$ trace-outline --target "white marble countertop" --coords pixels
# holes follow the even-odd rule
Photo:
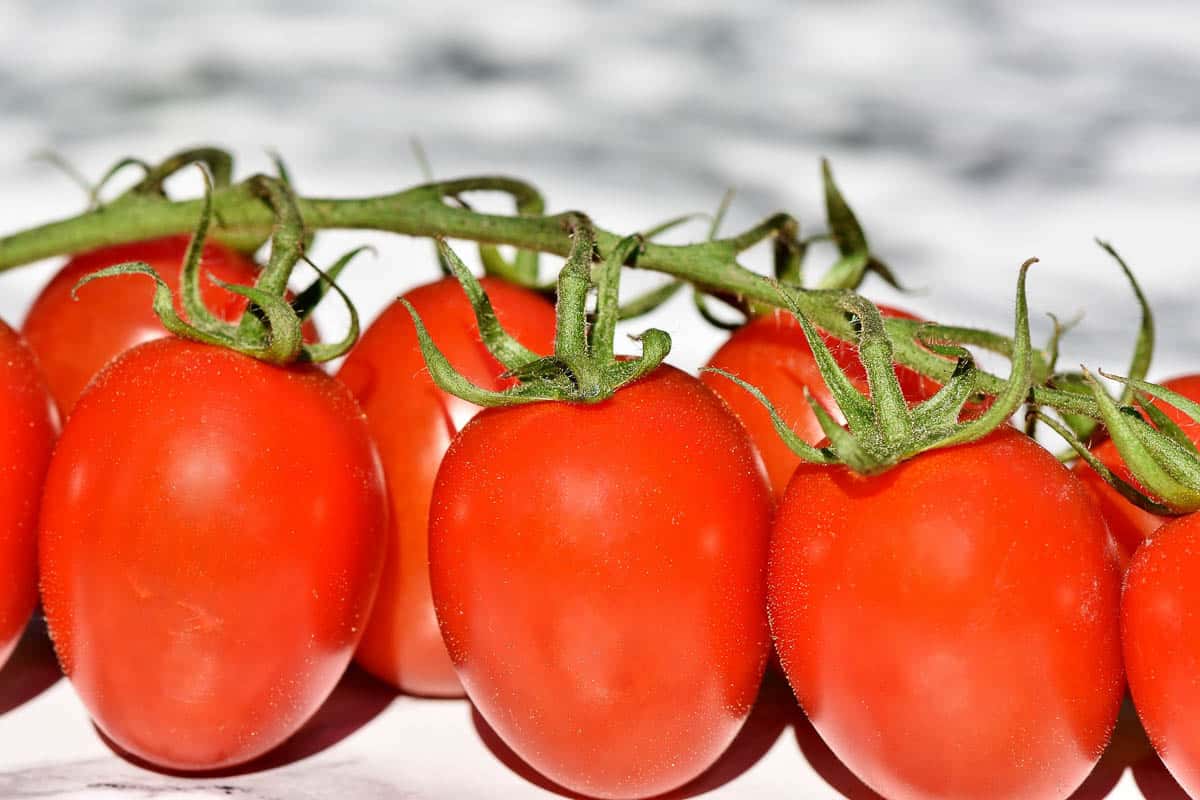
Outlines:
[[[200,141],[223,143],[240,155],[242,171],[269,169],[268,146],[285,154],[301,190],[313,194],[367,194],[393,190],[420,180],[407,139],[421,137],[440,176],[504,171],[541,185],[553,210],[579,206],[611,230],[634,230],[681,212],[710,210],[730,185],[740,191],[727,223],[732,230],[782,208],[797,214],[808,231],[823,225],[816,158],[827,155],[877,249],[919,294],[902,301],[939,320],[1008,328],[1016,267],[1031,254],[1043,259],[1029,281],[1037,336],[1049,331],[1043,311],[1087,314],[1064,348],[1064,362],[1120,369],[1128,358],[1137,315],[1121,277],[1090,238],[1110,237],[1137,270],[1158,312],[1160,342],[1154,376],[1196,368],[1200,258],[1191,239],[1200,210],[1200,10],[1167,0],[1033,3],[874,2],[862,3],[715,2],[513,2],[483,14],[467,0],[395,5],[374,0],[160,4],[148,0],[0,2],[0,233],[76,212],[85,199],[66,179],[28,157],[42,148],[57,149],[93,177],[122,154],[156,157]],[[400,698],[353,670],[318,717],[291,743],[247,774],[198,779],[163,776],[114,756],[94,731],[42,639],[34,635],[0,676],[0,798],[552,797],[475,723],[468,704]],[[865,798],[820,750],[783,688],[775,686],[730,754],[694,790],[712,797]],[[379,234],[337,233],[319,239],[316,255],[330,260],[349,244],[376,244],[378,263],[356,265],[343,282],[368,320],[397,293],[436,274],[427,243]],[[675,332],[674,364],[694,369],[712,352],[722,335],[698,322],[682,296],[634,327],[657,325]],[[1137,773],[1106,765],[1077,798],[1182,797],[1151,761]],[[17,324],[53,263],[0,274],[0,317]],[[319,312],[328,331],[345,320],[333,306]],[[895,300],[895,292],[873,284],[874,297]]]

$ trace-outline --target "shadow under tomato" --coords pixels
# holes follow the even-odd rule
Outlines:
[[[1171,775],[1157,755],[1152,755],[1133,767],[1132,771],[1135,782],[1145,800],[1189,800],[1190,796],[1186,792]]]
[[[1182,800],[1187,797],[1174,783],[1154,754],[1131,704],[1126,700],[1110,743],[1090,774],[1068,800],[1102,800],[1110,796],[1127,768],[1132,767],[1136,778],[1140,769],[1147,769],[1147,780],[1159,787],[1166,779],[1179,794],[1152,794],[1142,789],[1149,800]],[[839,759],[822,739],[807,717],[800,717],[795,726],[796,738],[802,753],[814,771],[833,789],[847,800],[884,800],[881,796],[864,783]],[[1153,768],[1156,763],[1162,774]],[[1158,792],[1169,790],[1157,787]]]
[[[845,766],[824,741],[806,716],[800,714],[794,725],[795,737],[801,753],[812,769],[829,787],[848,800],[883,800],[883,798],[864,783]]]
[[[16,709],[40,695],[56,683],[62,676],[43,618],[39,612],[32,619],[6,664],[0,670],[0,715]]]
[[[363,727],[386,709],[397,696],[397,691],[352,663],[331,694],[314,715],[294,734],[276,748],[242,765],[212,771],[182,771],[162,768],[124,750],[96,727],[97,732],[105,743],[115,754],[139,767],[156,772],[182,778],[205,778],[230,777],[267,771],[300,761],[317,754],[340,742]]]
[[[754,707],[742,728],[721,757],[703,773],[683,787],[659,796],[657,800],[680,800],[697,797],[725,785],[747,771],[767,753],[790,723],[801,715],[786,683],[778,675],[767,674]],[[586,796],[556,784],[525,762],[506,744],[472,704],[471,709],[472,722],[482,742],[497,759],[516,774],[535,786],[573,800],[587,800]]]

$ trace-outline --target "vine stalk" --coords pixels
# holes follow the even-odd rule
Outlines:
[[[496,175],[427,183],[393,194],[363,198],[297,198],[295,203],[306,229],[370,229],[422,237],[441,237],[468,240],[487,245],[510,245],[521,250],[568,256],[572,246],[571,225],[579,213],[510,216],[481,213],[445,202],[467,192],[501,192],[514,198],[518,208],[538,207],[542,198],[533,186],[521,180]],[[637,268],[653,270],[689,282],[700,290],[760,307],[787,307],[789,299],[813,322],[836,337],[853,341],[856,335],[844,311],[848,289],[807,290],[787,286],[782,297],[779,284],[738,264],[738,255],[758,243],[795,230],[796,221],[788,214],[775,214],[741,234],[696,244],[674,245],[646,242],[637,258]],[[203,199],[171,200],[156,192],[140,192],[135,189],[113,201],[78,215],[0,238],[0,272],[41,259],[100,247],[192,231],[203,210]],[[212,193],[213,234],[239,249],[253,249],[270,238],[275,227],[275,213],[251,180],[219,187]],[[894,343],[894,357],[898,362],[943,383],[950,379],[955,365],[918,343],[919,322],[891,318],[884,323]],[[1034,402],[1069,413],[1098,417],[1100,412],[1093,397],[1037,385],[1032,390]],[[623,240],[619,235],[597,228],[594,235],[599,252],[606,256]],[[1002,392],[1004,379],[980,372],[977,387],[987,394]],[[1009,340],[984,331],[977,332],[997,350],[1012,346]],[[1033,374],[1045,378],[1045,359],[1037,358]]]

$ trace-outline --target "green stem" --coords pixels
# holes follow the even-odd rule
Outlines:
[[[539,192],[519,179],[488,176],[424,184],[395,194],[363,198],[298,198],[295,205],[308,231],[334,228],[379,230],[424,237],[441,236],[565,256],[571,251],[570,222],[580,218],[576,212],[545,216],[511,216],[484,214],[446,204],[444,198],[467,192],[486,191],[510,194],[519,205],[535,202]],[[160,197],[129,194],[100,209],[0,238],[0,271],[53,256],[192,231],[202,211],[203,200],[174,201]],[[766,307],[787,307],[777,283],[738,264],[736,254],[781,230],[789,231],[795,220],[785,214],[775,215],[739,236],[691,245],[674,245],[646,242],[636,265],[684,280],[706,291]],[[276,214],[245,181],[216,190],[212,196],[215,225],[212,234],[236,247],[257,245],[271,237]],[[889,318],[884,322],[893,339],[896,361],[943,383],[949,380],[955,365],[920,346],[915,339],[917,323]],[[789,287],[785,290],[790,300],[815,324],[838,338],[852,341],[856,337],[834,293],[810,292]],[[1092,398],[1043,387],[1034,387],[1035,402],[1072,413],[1097,416],[1098,410]],[[596,242],[601,255],[610,252],[623,237],[596,228]],[[1003,379],[979,372],[976,386],[993,395],[1003,390]]]

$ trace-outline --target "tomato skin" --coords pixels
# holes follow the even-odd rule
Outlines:
[[[803,394],[805,388],[840,422],[842,417],[824,382],[800,325],[789,312],[776,311],[755,318],[734,333],[709,360],[708,365],[730,372],[762,390],[797,434],[812,445],[826,437]],[[775,496],[780,498],[800,460],[784,443],[774,428],[769,414],[755,398],[722,376],[703,372],[700,379],[724,400],[746,427],[763,462]],[[824,334],[823,338],[837,361],[857,388],[867,392],[867,378],[855,345]],[[912,403],[931,397],[940,388],[937,383],[904,366],[898,366],[896,372],[905,396]],[[919,319],[906,311],[886,306],[878,306],[885,317]]]
[[[47,388],[28,347],[8,325],[0,320],[0,422],[0,518],[0,569],[4,573],[0,585],[0,667],[9,658],[33,611],[37,600],[36,522],[43,482],[57,431],[56,419]]]
[[[397,301],[367,329],[337,376],[350,388],[364,409],[387,476],[389,500],[389,547],[377,600],[355,660],[375,676],[411,694],[450,697],[464,694],[439,632],[429,585],[428,529],[429,505],[438,468],[456,431],[480,409],[437,388],[427,372],[409,313]],[[409,291],[404,297],[413,304],[438,346],[454,366],[476,384],[496,391],[512,383],[499,377],[505,370],[490,354],[479,337],[471,305],[456,280],[447,278]],[[540,353],[553,353],[555,322],[553,305],[536,293],[496,279],[484,278],[482,282],[502,325],[522,343]]]
[[[298,729],[328,695],[348,664],[369,612],[384,555],[386,516],[383,476],[362,414],[348,390],[314,366],[277,368],[227,350],[170,338],[153,341],[128,351],[99,374],[70,417],[52,459],[43,499],[39,544],[43,605],[61,665],[99,728],[122,749],[161,767],[182,770],[214,769],[245,762],[279,744]]]
[[[778,511],[770,553],[768,602],[773,636],[787,676],[802,706],[828,745],[860,779],[891,800],[929,800],[933,798],[1066,798],[1097,762],[1114,725],[1124,689],[1118,628],[1120,573],[1098,509],[1082,485],[1048,452],[1012,428],[1004,428],[977,443],[927,452],[875,478],[806,464],[798,468]]]
[[[61,416],[66,418],[91,378],[115,356],[141,343],[168,335],[152,309],[153,287],[145,277],[135,275],[112,277],[92,282],[79,290],[77,302],[71,298],[71,291],[78,281],[97,270],[127,261],[144,261],[150,265],[176,293],[176,311],[184,313],[178,294],[181,268],[191,237],[185,234],[101,248],[71,257],[36,298],[22,326],[22,333],[38,358]],[[209,310],[219,319],[232,322],[240,318],[248,300],[214,285],[208,278],[209,274],[225,282],[252,286],[260,271],[254,261],[210,238],[205,242],[200,262],[201,294]],[[318,340],[311,322],[305,328],[306,341]]]
[[[1072,468],[1093,493],[1099,503],[1109,529],[1118,546],[1122,568],[1126,567],[1138,546],[1161,526],[1173,518],[1152,513],[1133,505],[1110,486],[1085,462],[1080,460]],[[1139,485],[1124,462],[1111,439],[1106,439],[1092,448],[1093,454],[1103,463],[1126,481]],[[1192,400],[1200,402],[1200,374],[1180,376],[1164,381],[1161,385]],[[1200,445],[1200,426],[1181,411],[1157,399],[1154,403],[1175,422],[1194,443]]]
[[[1200,515],[1191,514],[1163,525],[1136,550],[1128,569],[1122,600],[1122,634],[1129,687],[1140,718],[1151,741],[1166,767],[1190,797],[1200,796],[1200,721],[1194,711],[1200,701],[1200,552]]]
[[[445,641],[469,697],[497,734],[529,764],[564,787],[598,798],[630,798],[656,795],[689,781],[715,761],[744,723],[758,690],[768,650],[764,582],[771,499],[743,429],[717,398],[692,377],[666,365],[596,406],[550,403],[484,410],[465,426],[447,453],[435,483],[430,523],[430,559],[433,596]]]

